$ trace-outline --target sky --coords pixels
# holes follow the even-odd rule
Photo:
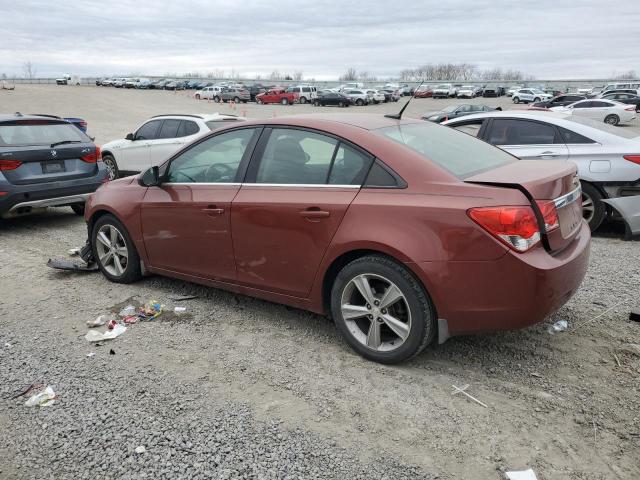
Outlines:
[[[247,79],[257,74],[265,77],[275,70],[282,72],[302,71],[305,79],[334,80],[350,67],[384,78],[396,77],[401,70],[429,63],[464,62],[483,68],[516,69],[540,79],[573,79],[606,78],[631,70],[640,73],[640,0],[617,0],[613,6],[602,0],[537,0],[533,2],[505,0],[426,0],[408,1],[280,0],[273,2],[258,0],[172,0],[119,0],[83,1],[0,0],[0,74],[24,76],[24,62],[31,62],[38,77],[51,77],[67,73],[90,76],[183,74],[189,72],[234,72]]]

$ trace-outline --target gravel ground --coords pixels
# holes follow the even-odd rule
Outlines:
[[[569,303],[545,323],[520,331],[452,339],[399,366],[384,366],[366,362],[352,352],[325,318],[290,308],[166,278],[149,277],[133,285],[112,285],[99,274],[67,274],[45,268],[48,257],[64,257],[68,249],[85,242],[85,224],[68,209],[54,209],[47,213],[3,222],[0,226],[0,463],[0,478],[225,478],[500,479],[501,471],[533,468],[540,480],[640,479],[638,452],[640,445],[640,324],[628,320],[629,307],[640,297],[640,243],[622,241],[617,224],[594,238],[589,271],[581,289]],[[99,143],[124,135],[151,114],[173,112],[195,113],[223,107],[165,92],[143,92],[85,87],[21,86],[14,92],[0,92],[0,108],[5,111],[41,112],[84,116]],[[161,300],[171,311],[176,304],[188,307],[185,315],[164,314],[155,321],[134,324],[119,338],[94,347],[84,339],[87,319],[150,299]],[[34,382],[53,386],[59,397],[54,406],[30,408],[13,395]],[[283,114],[313,107],[247,107],[248,116]],[[488,409],[452,393],[452,385],[465,385]],[[546,327],[560,318],[569,321],[569,330],[550,336]],[[410,114],[431,108],[430,100],[422,100]],[[170,297],[195,294],[199,298],[178,303]],[[394,106],[382,105],[367,109],[381,112]]]

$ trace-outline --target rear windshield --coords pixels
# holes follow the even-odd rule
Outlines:
[[[56,143],[65,141],[80,142],[90,142],[90,139],[85,135],[75,126],[67,123],[53,123],[45,121],[29,121],[25,120],[8,124],[0,124],[0,146],[17,146],[50,145]]]
[[[426,122],[422,124],[407,124],[381,128],[373,132],[387,137],[415,151],[461,179],[483,171],[492,169],[517,160],[516,158],[500,149],[466,134],[450,128]]]
[[[566,116],[565,120],[592,127],[605,132],[624,138],[630,139],[640,137],[637,131],[633,131],[623,126],[613,126],[588,118],[575,115]]]

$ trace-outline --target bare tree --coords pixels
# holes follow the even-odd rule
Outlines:
[[[351,67],[349,67],[344,74],[339,77],[340,82],[341,81],[352,81],[357,80],[357,72],[355,68]]]
[[[23,69],[25,77],[31,79],[35,77],[37,71],[31,61],[28,61],[23,64]]]
[[[618,74],[614,74],[613,79],[616,80],[622,80],[637,79],[638,77],[637,73],[633,70],[629,70],[629,71]]]
[[[279,71],[275,70],[273,71],[272,71],[268,78],[270,80],[277,80],[281,79],[281,75]]]
[[[301,70],[295,70],[293,73],[293,80],[298,81],[304,80],[303,79],[303,71]]]

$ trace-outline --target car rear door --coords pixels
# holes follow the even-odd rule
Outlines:
[[[535,120],[512,118],[493,118],[483,134],[486,141],[522,159],[545,160],[566,160],[568,156],[568,150],[555,125]]]
[[[246,179],[232,205],[232,227],[234,251],[238,270],[238,282],[245,286],[305,299],[312,286],[318,266],[349,206],[359,191],[363,179],[370,166],[371,159],[364,153],[334,137],[310,130],[289,128],[265,129],[249,168]]]
[[[225,282],[235,282],[236,272],[231,235],[231,202],[238,192],[244,167],[252,151],[261,129],[254,127],[225,131],[202,140],[172,159],[164,175],[164,182],[158,187],[149,187],[141,204],[141,219],[143,238],[150,267],[170,272]]]

